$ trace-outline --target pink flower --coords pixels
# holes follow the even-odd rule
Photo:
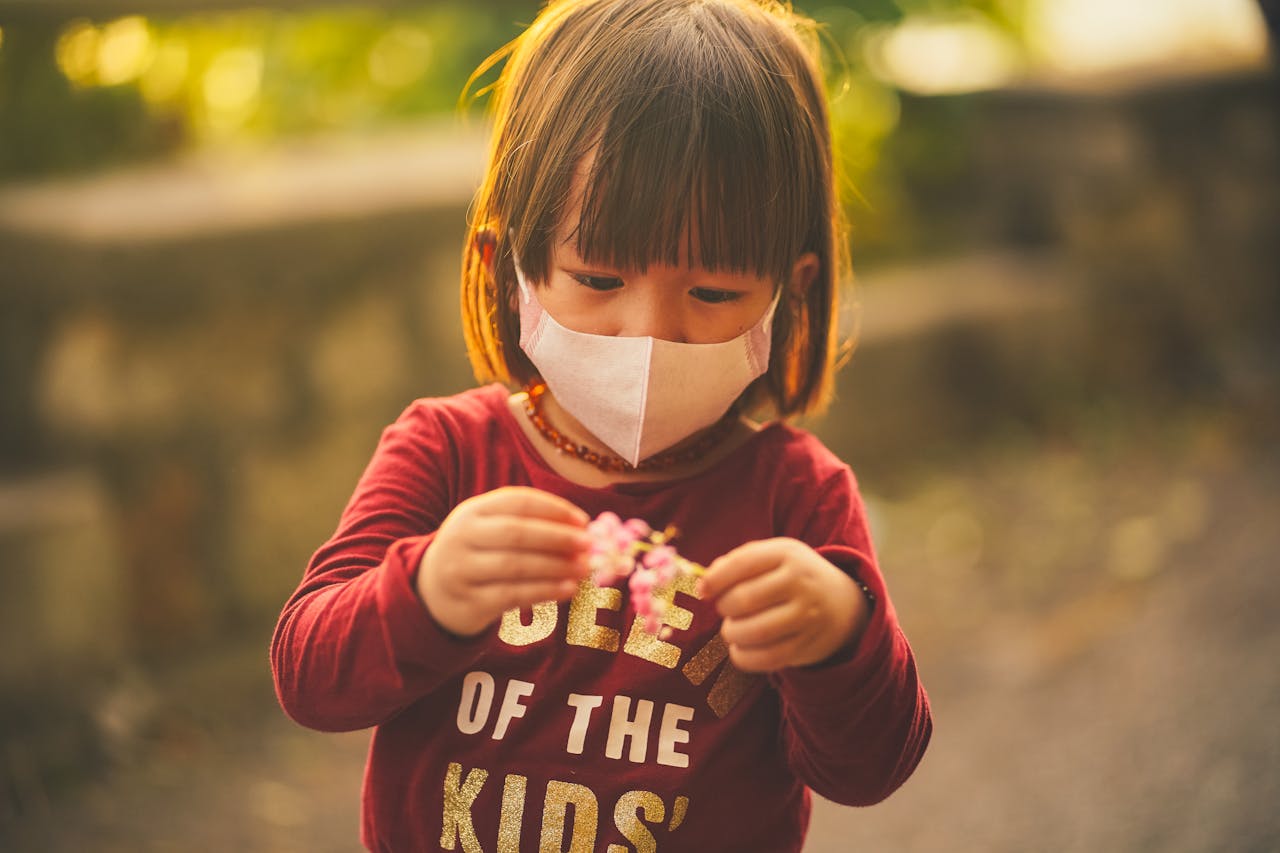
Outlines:
[[[632,602],[637,614],[648,618],[652,612],[654,603],[653,594],[654,583],[656,579],[652,571],[644,569],[637,569],[630,575],[629,586]]]
[[[615,556],[604,552],[592,552],[588,559],[588,564],[596,584],[602,586],[610,586],[620,574],[616,571],[617,563]]]
[[[659,545],[651,548],[642,558],[643,565],[655,572],[658,584],[664,586],[670,584],[675,578],[678,571],[676,550],[666,545]]]
[[[654,572],[643,569],[638,569],[632,572],[629,581],[629,587],[632,594],[638,596],[642,595],[646,596],[651,595],[657,579]]]
[[[651,598],[649,604],[648,612],[644,613],[646,630],[651,634],[659,634],[663,627],[662,619],[667,609],[667,601],[660,598]]]
[[[600,514],[587,525],[587,534],[592,539],[592,548],[611,548],[616,541],[617,533],[622,527],[621,519],[613,512],[607,511]]]
[[[648,632],[656,636],[668,637],[672,630],[662,622],[669,605],[667,599],[653,595],[656,589],[668,588],[683,571],[697,571],[697,567],[680,559],[675,549],[666,543],[675,533],[669,529],[657,534],[645,520],[633,518],[623,521],[616,513],[605,511],[587,525],[589,562],[595,584],[610,586],[623,576],[627,578],[632,604]]]
[[[614,530],[615,543],[619,550],[628,550],[637,542],[647,537],[651,531],[646,523],[638,519],[631,519],[621,524]]]
[[[634,534],[636,540],[640,540],[648,538],[653,532],[651,527],[641,519],[633,518],[626,521],[624,525],[630,532]]]
[[[616,513],[605,511],[588,523],[586,531],[590,541],[588,551],[590,565],[596,584],[609,586],[618,578],[631,572],[634,562],[633,550],[636,542],[641,538],[639,534],[640,528],[632,522],[624,524]]]

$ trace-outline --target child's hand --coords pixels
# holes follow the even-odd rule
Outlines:
[[[473,636],[484,630],[508,609],[570,598],[589,572],[586,560],[588,541],[584,530],[589,517],[582,510],[558,496],[527,487],[505,487],[462,501],[446,518],[422,560],[417,577],[418,593],[430,613],[443,628],[459,636]]]
[[[861,633],[870,615],[866,599],[853,580],[803,542],[785,537],[746,543],[712,562],[701,580],[703,597],[713,599],[724,620],[720,633],[729,646],[732,663],[743,671],[765,672],[820,662]]]

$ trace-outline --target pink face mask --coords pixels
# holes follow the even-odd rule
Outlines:
[[[633,466],[718,421],[745,388],[768,369],[772,320],[778,300],[777,294],[755,326],[731,340],[710,344],[688,344],[647,337],[619,337],[581,333],[562,326],[542,308],[516,257],[515,265],[520,291],[520,344],[561,406],[604,444]]]

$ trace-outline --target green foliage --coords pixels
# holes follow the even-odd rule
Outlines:
[[[384,9],[356,6],[290,12],[254,10],[194,14],[169,20],[132,18],[109,21],[73,20],[58,26],[10,24],[0,40],[0,176],[11,177],[99,167],[201,145],[262,140],[298,134],[332,131],[353,132],[453,110],[469,73],[490,52],[513,37],[536,12],[536,3],[481,4],[454,2]]]
[[[519,33],[537,14],[537,0],[500,0],[484,3],[455,1],[374,7],[354,5],[268,11],[260,9],[194,13],[181,17],[67,21],[57,26],[8,25],[0,42],[0,179],[59,173],[166,155],[185,148],[266,142],[277,138],[320,132],[356,132],[453,112],[470,73],[489,53]],[[869,59],[869,43],[908,17],[977,16],[1002,32],[1019,33],[1024,0],[816,0],[795,4],[821,23],[837,149],[848,204],[876,217],[890,216],[894,201],[892,162],[884,157],[899,130],[902,94]]]

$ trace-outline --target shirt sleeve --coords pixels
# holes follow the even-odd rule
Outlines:
[[[447,435],[422,404],[416,404],[386,429],[332,537],[313,555],[301,583],[284,608],[272,638],[271,661],[277,695],[287,715],[305,726],[327,731],[363,729],[384,722],[475,661],[485,646],[485,636],[462,639],[449,634],[434,621],[416,593],[416,572],[423,555],[454,501],[446,486],[455,451]]]
[[[838,651],[831,659],[813,667],[785,669],[769,676],[781,698],[783,711],[782,736],[789,763],[802,781],[823,797],[847,805],[871,805],[884,799],[905,782],[921,760],[933,730],[928,698],[918,674],[913,653],[899,624],[882,575],[875,564],[864,509],[851,472],[846,468],[828,479],[815,505],[806,511],[801,538],[829,561],[866,585],[875,600],[868,625],[855,646]]]

